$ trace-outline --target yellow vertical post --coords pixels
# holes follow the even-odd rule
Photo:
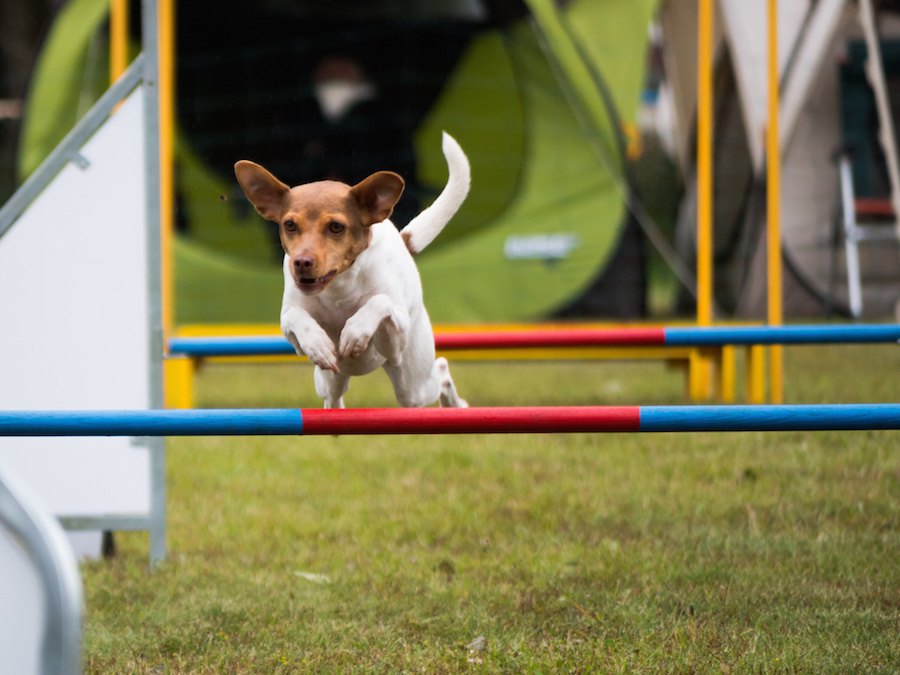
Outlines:
[[[174,8],[175,0],[158,0],[158,15],[159,39],[158,45],[159,59],[160,151],[161,266],[162,321],[164,339],[171,337],[174,322],[173,299],[173,273],[171,261],[171,252],[174,217],[174,45]]]
[[[164,350],[163,374],[166,403],[171,407],[184,407],[185,401],[176,392],[183,389],[185,381],[182,364],[169,358],[166,345],[173,334],[174,324],[172,241],[174,229],[174,131],[175,121],[174,92],[174,49],[175,39],[174,0],[159,0],[158,4],[159,106],[160,200],[160,270],[161,316]]]
[[[748,403],[755,404],[760,404],[765,403],[765,377],[766,351],[764,346],[760,345],[751,345],[746,348],[746,399]]]
[[[724,345],[719,348],[717,364],[718,377],[717,381],[718,397],[723,403],[733,403],[735,399],[735,381],[736,377],[735,368],[735,347],[732,345]]]
[[[165,407],[172,408],[190,409],[194,407],[194,382],[198,364],[194,359],[186,357],[170,357],[165,359],[165,380],[164,399]]]
[[[697,325],[708,326],[712,324],[712,208],[713,204],[712,145],[713,108],[712,104],[713,48],[713,0],[698,0],[697,113]],[[711,368],[707,355],[697,350],[690,360],[691,399],[697,400],[709,397]]]
[[[773,327],[783,323],[782,305],[782,268],[780,214],[780,167],[781,163],[779,133],[779,82],[777,28],[777,0],[768,0],[768,114],[767,137],[767,234],[768,324]],[[769,351],[769,370],[770,402],[783,403],[783,353],[781,345],[772,345]]]
[[[110,70],[110,84],[114,83],[124,72],[127,66],[128,57],[127,53],[128,31],[129,14],[128,7],[128,0],[110,0],[110,26],[109,30],[110,40],[109,66]]]

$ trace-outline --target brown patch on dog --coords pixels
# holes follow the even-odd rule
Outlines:
[[[288,257],[292,276],[299,290],[307,294],[315,294],[322,291],[335,277],[350,267],[359,255],[368,247],[371,237],[370,226],[389,218],[404,189],[403,179],[395,173],[383,171],[375,173],[354,186],[335,181],[321,181],[289,188],[262,166],[246,160],[235,163],[235,175],[246,196],[263,217],[278,224],[282,247]]]

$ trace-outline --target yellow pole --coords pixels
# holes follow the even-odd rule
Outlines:
[[[110,84],[114,83],[124,72],[127,66],[128,57],[127,52],[129,12],[128,0],[110,0],[110,53],[109,57],[110,75]]]
[[[709,326],[712,322],[712,245],[713,167],[712,143],[713,109],[712,105],[713,45],[713,0],[698,0],[698,43],[697,84],[698,88],[697,113],[697,320],[698,326]],[[696,357],[692,359],[691,374],[691,398],[709,398],[710,374],[709,359],[698,351]]]
[[[175,31],[174,10],[175,0],[158,0],[158,16],[159,148],[160,158],[160,267],[161,320],[164,345],[173,334],[174,324],[172,245],[174,226],[174,131],[175,122],[174,101],[174,40]],[[164,346],[165,354],[163,364],[164,403],[168,407],[182,407],[186,405],[185,396],[190,396],[190,389],[186,389],[183,364],[168,357],[168,349]]]
[[[174,34],[174,8],[175,0],[159,0],[158,9],[159,91],[160,121],[160,174],[161,252],[161,296],[163,337],[166,344],[171,336],[174,323],[172,257],[171,253],[174,216]]]
[[[746,399],[748,403],[755,404],[761,404],[765,403],[765,354],[766,348],[761,345],[751,345],[746,348]]]
[[[779,83],[777,29],[777,0],[768,0],[768,115],[767,138],[767,230],[768,324],[774,326],[781,325],[783,321],[782,302],[782,269],[780,215],[780,164],[779,119]],[[783,403],[783,354],[781,345],[774,345],[770,348],[769,361],[770,399],[774,404]]]
[[[736,347],[732,345],[723,345],[718,351],[718,368],[719,374],[718,385],[719,399],[724,403],[733,403],[735,399],[735,357]]]

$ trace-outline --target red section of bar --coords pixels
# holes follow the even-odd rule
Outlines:
[[[311,409],[302,409],[302,435],[486,433],[561,433],[584,432],[627,432],[640,431],[640,406],[585,406],[581,407],[497,407],[447,408]]]
[[[465,349],[533,348],[609,346],[648,345],[665,345],[665,329],[656,327],[635,327],[633,328],[570,328],[515,330],[455,332],[446,332],[435,335],[435,345],[438,350]]]

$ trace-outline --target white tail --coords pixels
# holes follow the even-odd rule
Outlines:
[[[449,175],[447,184],[433,203],[414,218],[400,231],[410,253],[414,255],[420,252],[435,239],[463,203],[468,193],[470,184],[470,167],[467,157],[455,139],[444,131],[442,137],[442,150],[448,165]]]

